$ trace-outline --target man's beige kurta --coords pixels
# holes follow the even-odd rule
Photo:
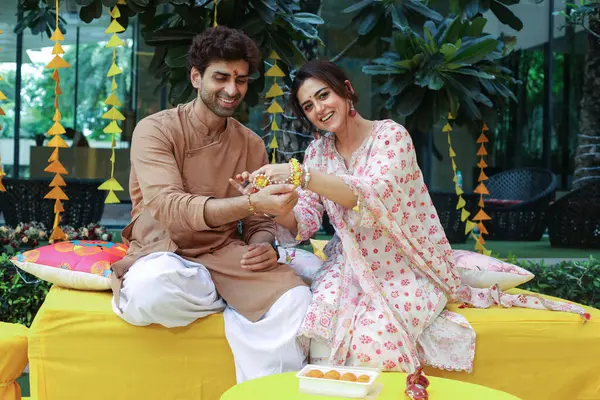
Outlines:
[[[304,284],[288,265],[280,265],[268,271],[254,272],[240,268],[240,261],[246,251],[248,239],[258,231],[275,232],[274,222],[265,216],[251,216],[242,221],[243,235],[239,234],[237,221],[211,229],[204,220],[204,205],[211,196],[218,199],[240,196],[239,192],[229,184],[228,179],[244,171],[254,171],[267,163],[267,156],[263,140],[233,118],[228,118],[225,131],[216,137],[209,137],[207,128],[195,114],[192,102],[145,117],[135,128],[131,148],[130,194],[133,206],[132,221],[122,232],[123,243],[130,245],[127,257],[113,265],[113,288],[116,294],[129,267],[139,258],[154,252],[169,251],[205,266],[210,272],[218,292],[228,304],[251,321],[257,321],[283,293],[292,288]]]

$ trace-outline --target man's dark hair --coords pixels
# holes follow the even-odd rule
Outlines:
[[[188,51],[188,73],[194,66],[202,76],[210,63],[216,61],[230,61],[245,60],[249,65],[249,74],[251,75],[259,70],[261,59],[260,52],[255,42],[242,32],[225,26],[219,26],[207,29],[200,34],[195,36],[193,42]]]

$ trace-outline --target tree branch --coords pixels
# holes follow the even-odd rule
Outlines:
[[[360,37],[357,37],[351,41],[343,50],[330,60],[332,63],[336,63],[338,61],[357,43]]]

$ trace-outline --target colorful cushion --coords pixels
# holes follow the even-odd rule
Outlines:
[[[510,263],[502,261],[492,257],[477,253],[465,250],[454,250],[453,252],[461,277],[463,283],[475,288],[488,288],[497,283],[502,291],[514,288],[533,279],[534,275],[530,271]]]
[[[280,260],[277,260],[281,263],[287,264],[294,270],[296,274],[303,279],[306,284],[311,285],[314,276],[318,270],[322,267],[323,261],[316,255],[308,251],[300,249],[279,247]]]
[[[477,253],[465,250],[453,250],[453,254],[456,260],[462,282],[474,288],[488,288],[497,283],[502,291],[514,288],[533,279],[534,275],[530,271],[510,263],[502,261],[492,257]],[[324,249],[328,242],[327,240],[316,240],[310,239],[313,250],[313,253],[322,260],[326,260],[327,258],[324,253]]]
[[[11,259],[16,266],[40,279],[68,288],[84,290],[110,290],[111,265],[115,262],[122,259],[127,253],[128,247],[123,244],[103,241],[85,241],[76,240],[57,243],[41,247],[19,254]]]

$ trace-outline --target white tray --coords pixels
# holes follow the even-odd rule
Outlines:
[[[339,397],[360,398],[366,398],[369,393],[373,391],[375,381],[381,372],[379,369],[372,368],[356,367],[333,366],[313,365],[309,364],[300,371],[296,375],[299,380],[299,390],[304,393],[310,394]],[[357,377],[364,374],[369,376],[370,380],[367,383],[325,379],[327,378],[314,378],[305,376],[309,371],[317,369],[325,374],[332,370],[336,370],[342,375],[348,372],[354,373]]]

